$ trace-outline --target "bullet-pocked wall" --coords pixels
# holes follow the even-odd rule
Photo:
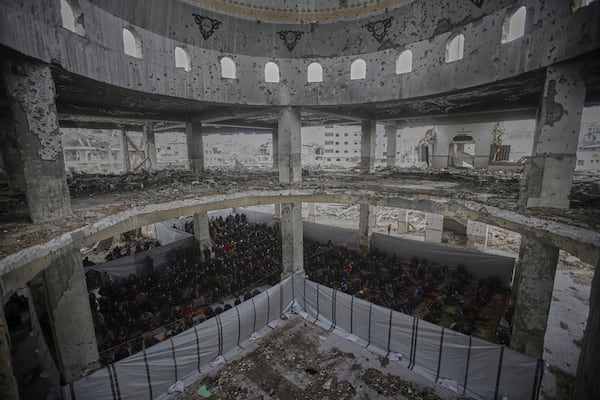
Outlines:
[[[10,0],[0,3],[0,43],[26,55],[59,65],[69,72],[101,82],[148,93],[221,103],[261,105],[330,105],[388,101],[438,94],[506,79],[597,49],[600,45],[599,26],[586,22],[600,20],[600,5],[598,1],[574,12],[569,1],[465,1],[461,0],[393,2],[395,6],[381,9],[373,8],[336,18],[335,9],[330,12],[331,21],[312,23],[261,21],[258,4],[253,21],[250,15],[231,15],[202,5],[229,3],[204,1],[163,1],[125,2],[114,0],[62,0],[73,6],[78,26],[73,30],[64,28],[61,17],[61,0],[43,2]],[[522,37],[503,43],[507,18],[524,5],[526,10]],[[135,56],[124,54],[123,29],[127,29],[137,39],[140,53]],[[396,59],[405,49],[412,52],[411,72],[396,74]],[[449,41],[461,33],[465,39],[457,49],[457,61],[446,62]],[[359,58],[366,62],[365,79],[350,79],[351,63]],[[323,69],[322,82],[307,82],[307,68],[316,61]],[[222,78],[221,57],[229,57],[235,64],[235,79]],[[265,82],[265,64],[273,61],[279,68],[279,82]],[[176,68],[175,50],[179,46],[189,58],[189,68]]]

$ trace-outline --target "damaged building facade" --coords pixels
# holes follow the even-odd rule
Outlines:
[[[99,357],[79,249],[94,243],[160,221],[194,214],[198,242],[206,243],[206,211],[275,203],[282,234],[283,278],[303,272],[302,202],[360,204],[359,249],[370,250],[374,206],[426,211],[429,241],[440,241],[445,217],[463,220],[473,248],[479,248],[488,223],[517,232],[523,237],[513,287],[515,313],[510,347],[534,358],[541,358],[559,251],[564,250],[596,268],[600,265],[600,238],[596,200],[574,183],[583,109],[600,103],[600,1],[573,0],[313,1],[286,2],[185,0],[130,2],[118,0],[10,0],[0,3],[2,169],[6,176],[5,227],[1,241],[0,286],[4,304],[16,290],[42,279],[58,368],[65,387],[98,368]],[[129,172],[158,169],[157,137],[173,131],[185,136],[186,152],[168,155],[186,165],[193,180],[185,189],[133,187],[120,197],[102,190],[79,197],[69,191],[65,161],[93,162],[96,156]],[[206,135],[222,130],[271,133],[272,172],[248,181],[213,178],[205,191],[207,155]],[[350,124],[354,147],[324,143],[322,153],[360,149],[355,159],[359,169],[341,180],[316,173],[319,179],[303,175],[301,127]],[[600,304],[600,274],[594,274],[589,314],[572,396],[576,399],[600,398],[599,370]],[[519,170],[519,182],[503,192],[499,178],[461,179],[435,171],[440,168],[501,169],[503,162]],[[0,391],[9,399],[18,398],[4,317],[0,321]],[[108,143],[61,141],[61,129],[113,130],[122,153],[119,159]],[[376,169],[377,125],[384,129],[380,162],[390,167],[413,162],[427,168],[418,176],[395,171],[379,181]],[[535,120],[531,139],[508,134],[504,122]]]

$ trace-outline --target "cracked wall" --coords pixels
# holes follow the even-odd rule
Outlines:
[[[169,2],[170,12],[152,14],[160,17],[157,21],[150,17],[140,20],[132,5],[106,0],[99,5],[115,12],[111,13],[95,4],[81,1],[80,5],[86,20],[86,36],[82,37],[57,25],[58,12],[53,20],[34,7],[33,12],[17,2],[0,3],[1,14],[14,16],[22,21],[18,26],[10,22],[0,33],[0,43],[46,62],[53,61],[72,73],[125,88],[161,95],[235,104],[314,105],[354,104],[412,98],[472,87],[513,77],[597,49],[600,41],[592,21],[600,19],[600,6],[593,3],[583,12],[572,13],[567,2],[556,0],[542,4],[536,0],[528,5],[528,19],[525,37],[501,45],[503,20],[515,2],[485,2],[481,9],[469,2],[457,1],[413,3],[388,12],[395,18],[388,37],[380,44],[362,27],[373,18],[327,24],[273,24],[223,17],[223,23],[236,26],[235,30],[219,30],[207,40],[200,39],[194,21],[185,22],[185,16],[198,8],[183,2]],[[122,27],[134,26],[142,41],[143,60],[123,55]],[[446,40],[457,31],[465,35],[464,59],[451,63],[444,63]],[[287,29],[305,30],[304,38],[292,52],[288,51],[275,33]],[[413,69],[410,74],[395,75],[395,59],[404,48],[413,51]],[[185,45],[190,55],[192,67],[190,73],[175,67],[174,47]],[[349,80],[350,63],[359,56],[367,62],[366,80]],[[237,79],[222,79],[219,58],[228,55],[237,65]],[[264,83],[264,67],[267,62],[277,62],[281,76],[280,83]],[[324,76],[321,83],[307,83],[307,66],[313,62],[322,63]],[[423,112],[442,113],[448,108],[443,104],[432,104]],[[451,21],[444,25],[444,32],[434,30],[445,17]],[[155,2],[150,7],[159,10],[167,4]]]
[[[15,130],[19,146],[19,153],[24,178],[29,217],[35,222],[59,219],[70,213],[71,204],[64,166],[64,160],[55,102],[55,90],[50,68],[44,64],[25,62],[5,63],[4,73],[8,94],[10,98]]]

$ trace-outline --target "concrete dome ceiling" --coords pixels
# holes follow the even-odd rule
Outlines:
[[[192,0],[205,8],[227,14],[249,19],[273,22],[290,23],[331,22],[351,19],[385,12],[391,9],[408,4],[413,0]]]

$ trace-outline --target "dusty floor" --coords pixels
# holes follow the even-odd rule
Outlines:
[[[253,344],[245,353],[203,377],[186,389],[185,393],[174,398],[178,400],[195,400],[203,398],[196,393],[199,387],[204,384],[212,394],[211,398],[227,400],[239,399],[258,400],[280,399],[285,400],[326,399],[410,399],[431,400],[460,398],[456,394],[441,386],[428,381],[403,367],[397,362],[375,355],[364,348],[319,328],[294,315],[290,320],[280,322],[279,326]]]

